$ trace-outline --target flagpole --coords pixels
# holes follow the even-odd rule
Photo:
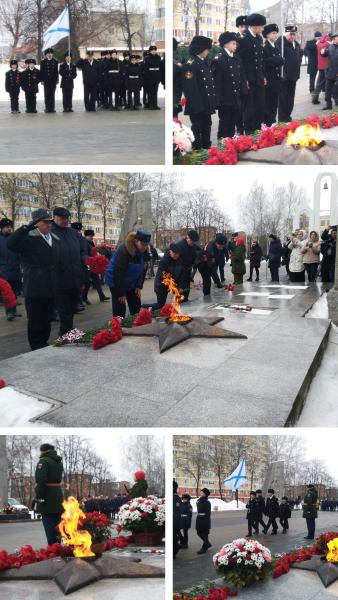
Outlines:
[[[71,35],[70,18],[70,8],[69,1],[70,0],[66,1],[66,6],[68,9],[68,13],[69,27],[68,44],[68,51],[70,57],[71,49]]]
[[[281,31],[281,36],[282,34],[281,41],[281,55],[283,59],[284,57],[284,25],[283,20],[284,22],[283,7],[283,0],[280,0],[280,7]],[[282,66],[281,72],[281,76],[283,79],[284,73],[284,63]]]

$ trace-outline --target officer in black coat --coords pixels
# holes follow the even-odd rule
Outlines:
[[[87,51],[87,55],[85,59],[81,59],[76,63],[77,68],[82,70],[84,90],[84,101],[86,112],[96,112],[96,103],[100,78],[100,65],[98,61],[94,59],[94,53],[91,51]]]
[[[98,62],[99,68],[99,81],[98,85],[97,96],[98,106],[108,110],[107,86],[105,75],[107,67],[111,57],[109,49],[101,52],[101,58]]]
[[[309,75],[309,90],[312,94],[315,90],[315,81],[318,70],[318,53],[317,42],[322,36],[321,32],[315,31],[313,40],[308,40],[305,45],[304,50],[304,55],[308,58],[307,71]]]
[[[21,75],[18,69],[18,62],[15,60],[10,60],[10,70],[6,72],[5,81],[5,86],[6,92],[10,94],[11,110],[11,114],[20,113],[19,108],[19,99],[21,79]]]
[[[222,49],[221,53],[215,56],[210,67],[214,78],[216,94],[216,105],[218,109],[219,123],[217,138],[220,139],[234,136],[237,123],[242,111],[242,96],[248,92],[245,73],[241,59],[235,54],[237,47],[237,38],[235,33],[231,32],[224,32],[219,37],[219,44]]]
[[[36,60],[31,58],[27,60],[27,66],[26,70],[21,73],[21,87],[25,93],[26,105],[26,113],[37,113],[36,102],[36,95],[39,91],[40,75],[40,71],[36,67]]]
[[[282,533],[286,535],[288,528],[289,530],[289,525],[288,521],[291,516],[291,509],[288,500],[287,496],[283,496],[282,499],[280,506],[280,523],[283,529]]]
[[[142,72],[143,70],[141,64],[138,62],[140,58],[139,55],[133,54],[130,57],[130,61],[124,70],[124,74],[125,84],[127,91],[127,103],[125,107],[126,109],[135,110],[139,110],[140,100],[140,94],[143,84],[143,77]]]
[[[188,548],[188,532],[191,527],[193,509],[190,502],[191,498],[189,494],[182,494],[182,503],[180,509],[181,509],[180,522],[180,547],[185,549]]]
[[[247,513],[246,517],[248,522],[248,533],[246,537],[252,538],[252,531],[254,527],[256,535],[258,532],[257,525],[259,514],[259,506],[256,499],[256,492],[251,491],[249,500],[246,505]]]
[[[180,288],[182,283],[183,267],[183,263],[180,257],[179,244],[172,243],[164,254],[164,256],[160,259],[154,282],[154,288],[157,298],[157,303],[156,308],[162,308],[166,302],[168,291],[162,282],[164,272],[170,274],[173,278],[178,288]]]
[[[43,84],[44,88],[45,112],[48,113],[55,113],[55,98],[56,86],[59,80],[58,75],[58,63],[53,55],[55,51],[51,48],[47,48],[44,53],[45,57],[41,62],[40,67],[40,80]]]
[[[178,484],[174,479],[173,484],[173,558],[175,559],[180,547],[179,538],[180,540],[180,532],[181,510],[181,506],[182,502],[180,496],[177,494]]]
[[[258,242],[257,238],[253,238],[249,253],[250,267],[250,277],[246,280],[251,282],[254,269],[256,273],[256,282],[260,281],[259,280],[259,270],[263,254],[262,250]]]
[[[119,105],[122,106],[126,106],[127,102],[127,92],[125,76],[126,69],[130,62],[130,52],[128,51],[124,51],[123,53],[122,68],[122,80],[120,92],[119,97]]]
[[[179,113],[182,109],[180,102],[182,95],[182,65],[175,59],[175,54],[178,44],[177,40],[173,37],[173,49],[174,53],[173,64],[173,116],[177,117]]]
[[[205,554],[212,545],[209,541],[209,536],[211,525],[211,504],[208,499],[210,492],[206,487],[201,490],[201,495],[197,501],[197,508],[196,527],[197,535],[202,539],[203,543],[201,549],[196,553],[201,554]]]
[[[23,294],[25,298],[28,326],[28,339],[31,349],[35,350],[48,346],[48,340],[50,336],[53,311],[53,298],[55,294],[55,274],[59,261],[59,241],[56,235],[51,233],[52,223],[52,215],[47,209],[38,209],[32,212],[32,221],[27,225],[23,225],[10,235],[7,241],[8,248],[20,256],[23,269]]]
[[[154,45],[150,45],[147,56],[144,59],[144,65],[143,70],[144,80],[148,95],[148,108],[151,110],[160,110],[160,107],[158,105],[158,88],[161,81],[161,58],[159,54],[157,54],[157,47]]]
[[[215,239],[210,241],[205,247],[202,253],[201,262],[199,265],[199,270],[202,276],[203,282],[203,292],[204,296],[210,295],[211,283],[211,278],[217,286],[217,288],[222,288],[223,286],[218,275],[218,269],[223,260],[224,254],[224,249],[226,246],[227,241],[226,236],[221,233],[217,233]]]
[[[13,251],[9,249],[7,243],[9,238],[13,231],[13,221],[5,217],[0,220],[0,278],[5,279],[10,285],[16,296],[21,291],[21,282],[20,259]],[[12,308],[6,308],[6,317],[8,321],[14,321],[15,316],[19,316],[16,311],[16,305]]]
[[[263,532],[265,535],[267,532],[272,524],[272,535],[277,535],[278,526],[276,520],[280,516],[279,504],[278,500],[274,494],[274,489],[270,488],[268,491],[268,496],[266,502],[265,513],[268,518],[268,522]]]
[[[265,521],[264,523],[263,519],[263,515],[265,512],[265,500],[262,494],[262,489],[256,490],[257,513],[257,518],[256,529],[258,534],[259,532],[259,524],[261,524],[263,528],[264,531],[266,527]]]
[[[328,66],[325,75],[325,98],[326,104],[323,110],[332,110],[332,96],[333,96],[336,106],[338,105],[338,32],[331,34],[331,43],[327,49],[321,51],[321,54],[328,57]]]
[[[192,268],[196,266],[197,258],[197,243],[199,240],[199,236],[196,230],[189,230],[187,234],[186,238],[182,239],[176,243],[183,265],[182,280],[182,294],[184,297],[183,303],[187,301],[189,297],[192,272]]]
[[[282,71],[281,86],[279,98],[278,115],[279,122],[290,122],[292,119],[292,113],[294,105],[296,86],[297,81],[300,77],[300,72],[302,57],[302,52],[299,44],[296,40],[297,26],[293,25],[286,25],[283,43],[283,57],[285,61]],[[279,38],[275,44],[281,49],[282,43],[282,38]]]
[[[183,67],[183,93],[186,98],[185,113],[190,116],[192,126],[192,130],[195,138],[193,145],[193,149],[209,149],[211,146],[211,128],[212,124],[211,115],[215,113],[215,85],[211,71],[206,61],[209,51],[212,47],[212,39],[202,36],[196,36],[192,39],[189,50],[191,57]]]
[[[266,18],[262,15],[254,13],[247,17],[247,22],[248,28],[242,39],[239,39],[239,47],[236,53],[242,60],[249,89],[244,101],[243,112],[243,119],[246,134],[249,134],[260,128],[265,116],[265,88],[266,82],[264,68],[262,34],[263,28],[266,23]]]
[[[80,246],[79,237],[75,230],[69,227],[70,212],[65,207],[55,207],[53,211],[53,219],[52,232],[57,238],[59,242],[59,256],[58,263],[55,274],[56,275],[55,290],[55,306],[59,314],[60,322],[60,336],[73,329],[73,319],[77,308],[79,297],[79,291],[83,286],[84,282],[82,250]]]
[[[63,100],[63,112],[73,112],[72,103],[74,84],[74,80],[77,76],[77,70],[75,65],[72,61],[72,53],[66,52],[64,56],[64,62],[60,64],[59,71],[61,78],[61,85]]]
[[[122,82],[122,62],[118,58],[116,49],[110,50],[110,59],[104,63],[105,69],[104,78],[105,76],[105,84],[107,99],[107,105],[110,110],[119,111],[119,96],[121,88]]]
[[[276,42],[279,29],[276,24],[269,24],[264,27],[263,34],[265,41],[263,50],[264,62],[264,70],[267,82],[265,92],[266,90],[266,104],[265,123],[269,126],[276,122],[277,117],[278,101],[281,83],[281,73],[284,60],[281,56],[280,49]]]

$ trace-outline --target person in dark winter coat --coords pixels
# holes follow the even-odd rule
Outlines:
[[[259,270],[263,254],[262,250],[258,242],[258,238],[253,237],[251,247],[249,252],[250,266],[250,275],[247,281],[251,281],[254,269],[256,273],[256,282],[260,281],[259,280]]]
[[[287,496],[283,496],[280,505],[280,523],[283,529],[282,534],[286,534],[289,527],[288,519],[291,518],[291,509],[288,500]]]
[[[100,66],[98,61],[94,59],[94,55],[92,51],[88,51],[86,59],[81,59],[76,63],[77,68],[82,70],[84,90],[84,100],[85,108],[87,112],[96,112],[96,102],[97,98],[98,88],[100,77]]]
[[[310,93],[313,93],[315,89],[315,81],[318,69],[318,61],[317,42],[322,36],[321,32],[315,31],[313,40],[308,40],[305,45],[304,50],[304,55],[308,58],[307,72],[309,75],[309,89]]]
[[[140,102],[140,94],[143,84],[143,69],[139,62],[139,56],[133,53],[130,57],[130,62],[125,68],[124,72],[126,89],[127,91],[127,102],[125,108],[132,110],[139,110]]]
[[[270,241],[267,259],[268,261],[268,266],[270,270],[271,276],[271,282],[279,283],[279,270],[281,263],[281,258],[283,253],[283,249],[280,241],[274,234],[270,234],[269,237],[269,243]]]
[[[338,103],[338,32],[331,35],[331,43],[327,49],[322,50],[321,54],[328,57],[328,66],[325,75],[326,80],[325,87],[325,98],[326,104],[323,110],[332,110],[332,96],[337,107]]]
[[[206,61],[209,51],[212,47],[212,39],[202,36],[194,36],[189,47],[189,52],[191,57],[182,68],[182,82],[183,92],[186,99],[185,114],[189,116],[191,121],[192,129],[195,139],[193,143],[193,149],[209,149],[211,146],[211,128],[212,122],[211,115],[215,113],[215,85],[211,71]]]
[[[114,253],[111,259],[105,274],[105,280],[111,290],[113,316],[119,316],[124,318],[126,314],[126,303],[128,304],[129,310],[132,315],[138,313],[141,307],[141,291],[143,286],[144,274],[144,254],[148,249],[151,237],[150,233],[144,230],[137,230],[139,231],[129,233],[124,243],[120,245]]]
[[[307,492],[304,498],[303,505],[303,516],[306,520],[308,535],[304,538],[308,540],[313,540],[315,536],[315,521],[318,515],[318,510],[317,506],[318,502],[318,493],[313,484],[309,484],[307,487]]]
[[[53,56],[54,52],[53,48],[49,48],[44,51],[45,58],[41,61],[40,68],[40,80],[43,84],[44,88],[45,112],[48,113],[55,113],[55,97],[56,87],[58,83],[58,63]]]
[[[122,106],[126,106],[127,102],[127,92],[125,75],[127,66],[130,64],[130,53],[129,51],[125,51],[124,53],[123,51],[122,69],[121,73],[122,75],[122,80],[121,87],[119,95],[119,105]]]
[[[263,532],[265,535],[272,524],[272,535],[277,535],[278,526],[276,520],[279,516],[280,513],[279,508],[279,504],[278,500],[274,494],[274,491],[271,487],[268,491],[268,496],[266,502],[265,513],[268,518],[268,522]]]
[[[181,514],[181,507],[182,501],[180,497],[177,493],[178,485],[174,479],[173,484],[173,558],[175,559],[178,552],[180,548],[180,542],[179,544],[180,536]]]
[[[335,262],[336,252],[337,226],[325,228],[321,236],[322,243],[321,244],[321,252],[323,256],[321,264],[321,274],[322,282],[329,283],[333,283],[335,274]]]
[[[242,112],[242,98],[248,91],[245,73],[241,59],[235,54],[237,47],[237,37],[235,33],[231,32],[224,32],[219,37],[219,44],[222,49],[221,53],[215,56],[210,67],[214,78],[216,94],[216,107],[218,108],[219,124],[217,137],[220,139],[235,136],[236,124]]]
[[[143,73],[144,80],[146,88],[147,88],[148,96],[147,108],[151,110],[160,110],[160,107],[158,105],[158,88],[161,81],[161,63],[162,61],[160,56],[157,52],[157,47],[153,45],[149,47],[148,53],[144,60]]]
[[[263,516],[265,513],[265,500],[262,494],[262,489],[256,490],[257,513],[257,518],[256,529],[258,534],[259,532],[259,525],[262,525],[263,529],[263,532],[266,528],[266,524],[263,520]]]
[[[257,527],[257,523],[259,515],[259,509],[258,504],[256,498],[256,492],[251,491],[249,500],[246,505],[247,513],[246,517],[248,522],[248,533],[246,537],[252,537],[252,530],[254,527],[255,533],[258,533]]]
[[[174,54],[173,63],[173,116],[177,117],[182,110],[180,103],[182,95],[182,75],[183,71],[182,66],[175,58],[175,54],[178,44],[177,40],[173,37],[173,50]]]
[[[53,219],[52,232],[59,242],[59,253],[58,264],[55,270],[55,307],[59,313],[60,323],[59,335],[61,336],[73,329],[73,321],[79,299],[79,294],[81,289],[84,284],[83,261],[83,251],[80,246],[79,236],[76,231],[69,226],[70,212],[63,207],[55,207],[53,211]]]
[[[269,24],[264,27],[263,34],[265,41],[263,50],[264,62],[264,68],[267,84],[265,89],[266,95],[266,103],[265,122],[268,127],[275,123],[277,118],[278,100],[280,91],[282,66],[284,64],[284,60],[281,55],[280,49],[276,43],[277,36],[279,29],[276,24]]]
[[[302,52],[299,44],[296,40],[297,26],[291,25],[286,25],[285,30],[283,49],[283,57],[285,61],[282,73],[281,86],[279,98],[278,115],[279,122],[290,122],[292,119],[292,112],[294,107],[294,103],[296,87],[297,82],[300,77],[300,70],[302,58]],[[282,41],[280,37],[276,43],[281,51]]]
[[[176,243],[181,260],[183,264],[183,269],[181,283],[182,290],[182,294],[184,298],[183,302],[187,301],[189,297],[190,290],[190,286],[192,274],[192,268],[197,265],[197,243],[199,240],[199,236],[196,230],[189,230],[186,238],[182,239]]]
[[[23,294],[25,298],[25,305],[27,314],[28,340],[32,350],[40,349],[47,346],[51,331],[51,322],[53,313],[55,290],[55,270],[58,266],[59,260],[59,241],[56,235],[51,233],[52,223],[52,215],[46,209],[38,209],[32,212],[32,219],[30,223],[22,226],[9,236],[7,243],[8,248],[20,256],[23,269]]]
[[[211,504],[208,499],[210,492],[206,487],[201,490],[201,495],[197,501],[197,508],[196,527],[197,535],[202,539],[203,543],[202,548],[196,553],[201,554],[205,554],[212,545],[209,541],[209,536],[211,525]]]
[[[21,289],[21,282],[20,259],[8,246],[8,240],[13,231],[13,221],[7,218],[0,219],[0,277],[8,282],[12,288],[13,292],[17,296]],[[8,321],[14,321],[15,316],[19,316],[16,311],[16,307],[10,309],[6,309],[6,317]]]
[[[186,549],[188,548],[188,532],[191,527],[193,509],[190,502],[191,498],[189,494],[182,494],[182,501],[180,509],[181,514],[180,517],[180,547]]]
[[[27,69],[21,73],[21,87],[25,93],[26,107],[26,113],[37,113],[36,102],[36,96],[39,90],[40,76],[40,71],[35,67],[36,63],[35,59],[29,59],[27,63]]]
[[[242,61],[249,88],[244,100],[243,113],[245,132],[248,135],[258,129],[260,129],[265,117],[265,90],[266,80],[264,70],[263,47],[261,34],[266,23],[266,18],[262,15],[254,13],[247,17],[247,24],[248,28],[241,39],[238,40],[239,44],[237,55]]]
[[[107,106],[110,110],[119,111],[119,96],[122,84],[122,61],[119,60],[116,49],[113,49],[111,52],[110,59],[104,63],[105,68],[104,73],[105,83],[107,99]]]
[[[73,112],[72,103],[74,84],[74,80],[77,76],[77,70],[75,64],[72,63],[72,53],[66,52],[64,56],[64,62],[60,64],[59,71],[61,78],[61,85],[63,101],[63,112]]]
[[[15,60],[10,60],[10,70],[6,72],[5,81],[5,88],[7,93],[9,93],[11,105],[11,111],[13,114],[20,113],[19,108],[19,99],[21,80],[21,75],[18,69],[18,62]]]
[[[242,237],[237,237],[235,245],[231,251],[231,270],[234,276],[234,284],[243,284],[243,277],[246,272],[245,257],[246,254],[245,241]]]
[[[146,498],[147,496],[148,483],[147,482],[144,471],[135,471],[134,476],[135,482],[131,489],[132,490],[127,490],[129,499],[132,499],[141,497]]]
[[[173,278],[178,288],[180,289],[182,283],[183,263],[180,257],[179,249],[177,244],[172,243],[164,254],[164,256],[160,259],[154,282],[154,288],[157,298],[157,304],[152,306],[155,308],[162,308],[166,302],[168,294],[168,291],[166,287],[162,282],[164,272],[170,274]]]
[[[60,522],[63,511],[62,505],[63,499],[62,484],[63,470],[62,459],[57,453],[53,445],[43,443],[40,447],[40,457],[36,467],[35,476],[36,487],[35,490],[37,502],[36,511],[41,514],[48,545],[51,545],[60,540],[56,528]]]
[[[212,240],[207,244],[202,252],[201,261],[199,265],[199,270],[202,276],[203,282],[203,292],[204,296],[210,295],[211,283],[212,279],[218,288],[224,288],[218,275],[218,269],[224,258],[224,250],[227,241],[226,236],[221,233],[217,233],[214,240]]]

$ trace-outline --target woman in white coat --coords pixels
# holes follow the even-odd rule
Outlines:
[[[305,283],[305,268],[303,260],[303,253],[302,251],[306,243],[303,230],[299,230],[293,234],[289,243],[288,247],[291,251],[289,267],[290,275],[290,281],[292,282]]]

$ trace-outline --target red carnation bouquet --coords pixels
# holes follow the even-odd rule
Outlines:
[[[144,325],[149,324],[152,322],[152,314],[150,309],[146,308],[142,308],[134,321],[132,326],[135,327]]]
[[[109,323],[111,329],[103,329],[95,335],[93,336],[92,345],[94,350],[100,349],[110,344],[115,343],[121,339],[123,334],[122,329],[121,319],[118,317],[112,317]]]
[[[79,522],[79,526],[89,532],[92,538],[92,543],[96,544],[101,543],[106,541],[110,538],[111,534],[112,521],[104,514],[96,511],[87,513],[85,519],[81,519]]]
[[[5,279],[1,278],[0,279],[0,291],[2,298],[2,300],[6,310],[9,310],[15,308],[17,302],[16,301],[16,297],[11,286]]]
[[[174,307],[170,304],[166,303],[162,308],[159,314],[160,318],[161,317],[169,318],[175,311]]]
[[[105,256],[98,254],[94,255],[96,256],[89,256],[86,261],[89,268],[92,273],[96,273],[98,275],[104,275],[108,266],[109,262],[107,258]]]

